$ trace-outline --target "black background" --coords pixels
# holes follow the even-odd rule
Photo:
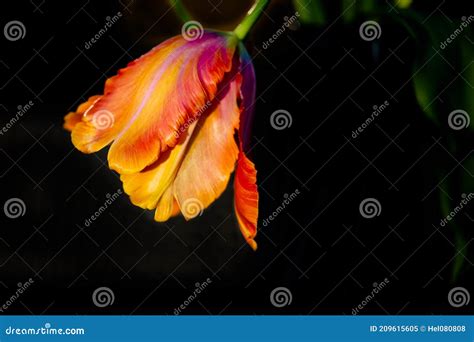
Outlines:
[[[388,279],[390,283],[362,310],[360,314],[468,314],[470,307],[452,308],[446,296],[455,285],[469,288],[473,275],[468,249],[461,251],[465,258],[464,267],[458,278],[453,281],[454,236],[449,226],[440,229],[439,180],[473,176],[457,163],[472,152],[472,140],[466,138],[454,157],[446,153],[446,122],[436,127],[418,107],[410,80],[416,43],[391,20],[381,20],[382,37],[371,43],[361,39],[358,32],[361,22],[343,24],[338,6],[331,7],[329,24],[320,28],[300,26],[288,31],[265,50],[262,45],[294,11],[289,2],[277,1],[269,7],[246,44],[254,60],[257,76],[257,96],[252,153],[257,166],[260,195],[260,222],[269,216],[297,188],[301,194],[269,226],[260,225],[257,253],[252,251],[241,237],[232,208],[232,186],[201,216],[188,223],[179,217],[164,224],[154,222],[152,214],[133,206],[124,194],[90,227],[84,227],[84,220],[96,211],[110,194],[122,187],[118,178],[106,165],[106,151],[86,156],[73,149],[69,134],[62,129],[62,117],[91,95],[101,93],[104,81],[122,67],[168,37],[181,33],[181,24],[163,1],[38,1],[1,2],[2,27],[10,20],[19,20],[26,26],[26,38],[13,42],[1,38],[1,123],[3,127],[15,114],[17,106],[33,101],[35,105],[1,138],[1,203],[14,196],[26,202],[26,215],[13,220],[1,215],[0,238],[0,304],[15,292],[17,284],[31,277],[36,281],[5,313],[15,314],[170,314],[193,292],[195,285],[211,277],[212,283],[183,313],[194,314],[349,314],[373,290],[373,284]],[[205,27],[232,28],[244,14],[248,4],[225,1],[211,5],[212,1],[187,2],[192,12]],[[427,15],[440,11],[456,19],[467,13],[462,3],[414,2]],[[90,296],[100,285],[113,289],[116,302],[105,308],[95,307]],[[379,216],[368,220],[359,214],[359,202],[368,197],[376,198],[383,207]],[[288,287],[292,294],[292,304],[282,308],[273,307],[268,296],[278,286]],[[362,124],[375,106],[387,101],[391,104],[356,140],[350,135]],[[270,115],[279,108],[291,112],[292,126],[276,131],[270,124]],[[88,50],[84,46],[117,10],[124,16]],[[458,217],[461,223],[472,228],[472,205]],[[463,190],[448,195],[458,204]],[[433,170],[441,164],[449,172],[439,175]]]

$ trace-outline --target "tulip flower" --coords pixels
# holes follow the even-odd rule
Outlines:
[[[142,208],[155,211],[154,220],[162,222],[181,213],[187,221],[197,216],[223,193],[234,170],[234,208],[238,224],[245,240],[255,250],[257,245],[254,239],[257,232],[258,206],[258,195],[255,164],[248,157],[250,128],[255,97],[255,78],[254,69],[242,40],[268,1],[257,1],[256,5],[234,32],[194,31],[192,35],[183,34],[166,40],[107,80],[102,95],[93,96],[66,117],[64,127],[71,132],[72,142],[77,149],[84,153],[94,153],[109,145],[108,164],[111,169],[119,173],[125,191],[130,197],[132,203]]]

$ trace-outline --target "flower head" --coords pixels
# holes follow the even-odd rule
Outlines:
[[[155,220],[164,221],[181,213],[187,220],[196,216],[196,210],[201,211],[206,208],[220,196],[227,186],[231,173],[236,169],[234,184],[235,211],[242,234],[252,248],[256,249],[255,237],[258,214],[258,196],[255,167],[246,154],[255,92],[255,78],[253,66],[243,45],[233,33],[205,31],[199,39],[189,41],[178,35],[162,43],[143,56],[132,62],[115,76],[107,80],[103,95],[93,96],[66,117],[64,127],[72,132],[72,141],[76,148],[85,153],[93,153],[109,145],[108,158],[109,167],[119,173],[125,190],[134,205],[155,211]]]

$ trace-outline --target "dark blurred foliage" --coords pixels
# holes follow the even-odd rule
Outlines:
[[[13,196],[25,200],[27,213],[14,221],[3,216],[0,231],[0,303],[11,295],[17,284],[33,276],[35,283],[7,313],[90,314],[171,314],[192,292],[195,285],[210,277],[213,284],[185,310],[184,314],[349,314],[371,291],[374,284],[388,278],[391,283],[360,313],[364,314],[466,314],[473,306],[456,309],[448,305],[447,294],[454,285],[472,289],[472,203],[444,228],[438,224],[460,201],[463,193],[473,192],[472,127],[458,131],[448,128],[447,114],[462,107],[472,115],[473,54],[467,51],[465,60],[454,50],[472,36],[469,32],[459,37],[447,50],[439,51],[438,32],[447,38],[462,16],[469,16],[467,2],[415,1],[406,9],[385,1],[314,1],[300,24],[292,27],[265,50],[262,46],[296,10],[292,1],[273,1],[246,42],[258,75],[253,154],[257,166],[260,191],[260,220],[268,218],[288,195],[297,189],[302,193],[270,225],[260,227],[257,253],[244,244],[232,212],[232,187],[201,216],[187,223],[180,217],[163,224],[153,222],[153,214],[132,206],[126,196],[121,196],[93,225],[84,228],[84,222],[122,183],[106,166],[106,150],[96,155],[84,155],[73,149],[69,134],[62,129],[62,117],[91,95],[101,93],[105,80],[126,64],[166,38],[180,33],[181,23],[166,1],[21,1],[2,3],[2,28],[8,20],[21,20],[28,30],[24,40],[13,42],[1,39],[1,126],[7,124],[19,106],[34,101],[34,107],[0,139],[2,203]],[[230,30],[244,15],[251,1],[184,1],[191,14],[206,27]],[[106,308],[95,308],[90,297],[98,286],[108,286],[115,292],[115,304]],[[272,290],[280,285],[291,289],[294,301],[286,308],[275,308],[268,299]],[[383,30],[380,39],[368,43],[359,36],[359,26],[367,20],[376,20]],[[378,199],[383,209],[375,219],[364,219],[359,212],[359,203],[370,196]],[[118,10],[124,17],[88,50],[83,46]],[[292,127],[276,131],[270,124],[270,115],[280,108],[292,114]],[[372,107],[389,101],[387,109],[354,140],[351,135],[373,111]],[[436,48],[441,54],[420,69]],[[424,103],[419,91],[425,92],[429,103]]]

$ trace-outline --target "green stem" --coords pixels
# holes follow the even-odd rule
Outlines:
[[[242,40],[246,37],[248,33],[260,16],[265,8],[269,4],[269,0],[256,0],[255,4],[252,7],[247,13],[246,17],[242,21],[235,29],[234,32],[239,39]]]
[[[186,9],[181,0],[169,0],[170,5],[174,10],[177,15],[184,23],[192,20],[192,18],[188,11]]]

